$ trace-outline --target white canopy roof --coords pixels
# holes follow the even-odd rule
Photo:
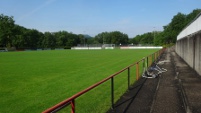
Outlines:
[[[185,29],[183,29],[177,37],[177,40],[179,40],[187,36],[195,33],[201,31],[201,13],[196,17],[198,18],[194,18],[196,19],[190,23]]]

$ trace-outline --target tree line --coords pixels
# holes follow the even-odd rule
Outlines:
[[[0,17],[0,47],[14,47],[17,49],[28,49],[47,48],[52,48],[50,49],[59,48],[63,48],[70,49],[71,47],[79,45],[84,46],[91,44],[101,44],[106,43],[111,44],[117,44],[121,43],[126,44],[128,43],[128,35],[125,34],[118,31],[108,32],[104,32],[99,34],[94,38],[86,35],[80,34],[75,34],[71,32],[64,31],[52,32],[45,32],[43,33],[35,29],[28,29],[22,26],[15,24],[15,22],[12,16],[11,17],[1,14]]]
[[[84,42],[84,35],[79,34],[79,35],[71,33],[71,32],[64,31],[52,32],[48,32],[42,33],[35,29],[28,29],[24,27],[17,25],[14,22],[13,17],[11,17],[1,14],[0,17],[0,47],[15,47],[18,49],[28,49],[47,48],[69,48],[73,46],[76,46],[79,42],[79,44]]]
[[[91,37],[81,34],[75,34],[71,32],[66,31],[50,32],[45,32],[43,33],[35,29],[29,29],[19,25],[15,24],[15,22],[13,18],[13,16],[7,16],[3,14],[0,15],[0,47],[14,47],[17,49],[27,49],[48,48],[65,48],[69,49],[73,46],[81,45],[85,46],[89,44],[114,44],[118,45],[120,44],[124,45],[133,44],[143,44],[156,45],[160,45],[175,44],[177,35],[181,32],[183,28],[189,24],[201,11],[201,9],[196,9],[191,12],[191,13],[186,15],[186,14],[179,13],[173,17],[170,23],[162,27],[165,29],[162,31],[156,31],[145,33],[141,35],[138,35],[132,38],[128,38],[128,35],[119,31],[105,32],[100,33],[95,36],[96,37]]]
[[[200,12],[201,14],[201,9],[196,9],[191,12],[192,13],[187,14],[183,14],[179,12],[178,14],[173,17],[170,23],[164,26],[163,27],[164,30],[162,31],[156,31],[145,33],[141,35],[138,35],[133,38],[132,38],[130,42],[137,44],[152,44],[157,46],[158,45],[170,45],[175,44],[177,39],[177,35],[195,18]]]

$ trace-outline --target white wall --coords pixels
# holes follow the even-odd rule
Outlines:
[[[195,20],[188,26],[177,36],[176,51],[178,55],[186,61],[189,65],[191,67],[194,69],[201,75],[201,12],[197,19]]]

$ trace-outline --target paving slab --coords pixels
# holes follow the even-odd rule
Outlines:
[[[181,82],[180,83],[183,88],[183,92],[185,96],[186,100],[186,102],[189,108],[188,111],[190,113],[201,113],[201,76],[194,70],[189,66],[188,65],[184,60],[179,57],[175,57],[174,60],[176,68],[176,70],[178,74],[178,78],[179,78]],[[177,54],[173,54],[176,56],[177,56]]]
[[[170,61],[172,62],[167,62],[163,65],[168,71],[162,74],[160,78],[160,82],[158,87],[159,87],[158,91],[156,93],[156,97],[154,101],[155,101],[153,105],[151,113],[184,113],[185,111],[181,95],[180,96],[180,91],[178,81],[176,75],[176,73],[174,67],[175,67],[173,61],[172,63],[173,58],[170,53],[171,53],[171,50],[169,48],[166,53],[166,57],[165,59]]]

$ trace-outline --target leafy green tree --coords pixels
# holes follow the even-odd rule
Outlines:
[[[166,37],[164,41],[169,44],[170,43],[175,43],[176,41],[177,36],[182,30],[185,26],[185,23],[186,15],[182,14],[183,13],[178,13],[178,14],[174,16],[171,22],[168,26],[164,27],[164,33],[165,37]]]
[[[155,32],[154,33],[154,44],[155,46],[159,46],[162,45],[164,38],[163,32],[157,31]]]
[[[55,48],[56,46],[56,37],[55,39],[54,35],[51,35],[53,34],[49,32],[45,32],[44,35],[43,43],[42,43],[44,48]]]
[[[67,40],[66,44],[66,48],[69,49],[74,46],[77,46],[77,44],[79,41],[79,36],[72,33],[68,33],[67,36],[68,37]]]
[[[25,43],[23,44],[25,44],[25,48],[33,49],[37,49],[38,45],[38,41],[39,41],[40,34],[37,30],[33,29],[29,29],[25,31],[24,35],[24,39]]]
[[[13,31],[14,39],[13,37],[12,44],[13,46],[17,48],[15,49],[20,49],[24,48],[25,38],[24,40],[25,36],[24,38],[24,33],[27,29],[21,26],[17,25],[15,25]]]
[[[84,45],[85,42],[84,39],[85,41],[84,36],[83,34],[79,34],[78,37],[78,44],[80,44]]]
[[[129,40],[129,44],[134,44],[135,45],[139,44],[137,40],[135,39],[137,38],[132,38],[130,39]]]
[[[194,10],[189,14],[186,16],[186,19],[185,26],[189,24],[192,20],[194,20],[196,16],[200,13],[201,13],[201,9],[196,9]]]
[[[109,40],[107,37],[109,36],[109,33],[107,32],[101,32],[103,33],[99,33],[99,34],[95,36],[95,42],[96,44],[100,44],[109,43],[108,39]]]
[[[193,20],[201,11],[201,9],[195,9],[197,10],[193,10],[190,14],[186,15],[181,13],[179,13],[173,17],[172,21],[166,26],[164,26],[164,30],[163,33],[164,31],[163,36],[164,34],[163,44],[166,44],[175,43],[177,39],[177,35],[189,24],[190,24],[191,20],[192,22]]]
[[[15,23],[14,25],[15,20],[14,22],[12,15],[11,17],[3,15],[2,13],[0,16],[0,46],[9,47],[13,46],[12,45],[13,35],[13,30]]]
[[[197,10],[193,10],[190,14],[186,15],[181,13],[179,13],[173,17],[170,23],[163,27],[165,29],[161,32],[145,33],[141,35],[136,35],[138,36],[134,37],[136,41],[140,44],[146,44],[163,45],[175,43],[177,39],[177,35],[197,16],[201,11],[201,9],[195,9]]]
[[[69,32],[65,31],[60,31],[55,33],[54,34],[55,38],[56,36],[56,43],[57,47],[65,47],[67,40],[67,33]]]
[[[115,45],[124,44],[128,44],[128,39],[129,41],[128,36],[129,35],[120,32],[118,31],[114,31],[112,32],[105,32],[99,33],[99,34],[95,36],[95,42],[101,44],[117,44]]]
[[[95,42],[94,38],[87,38],[87,44],[95,44]]]
[[[135,37],[134,38],[136,42],[136,43],[145,45],[150,44],[148,45],[153,45],[154,39],[154,33],[150,32],[146,33],[145,33],[141,35],[138,35]]]

